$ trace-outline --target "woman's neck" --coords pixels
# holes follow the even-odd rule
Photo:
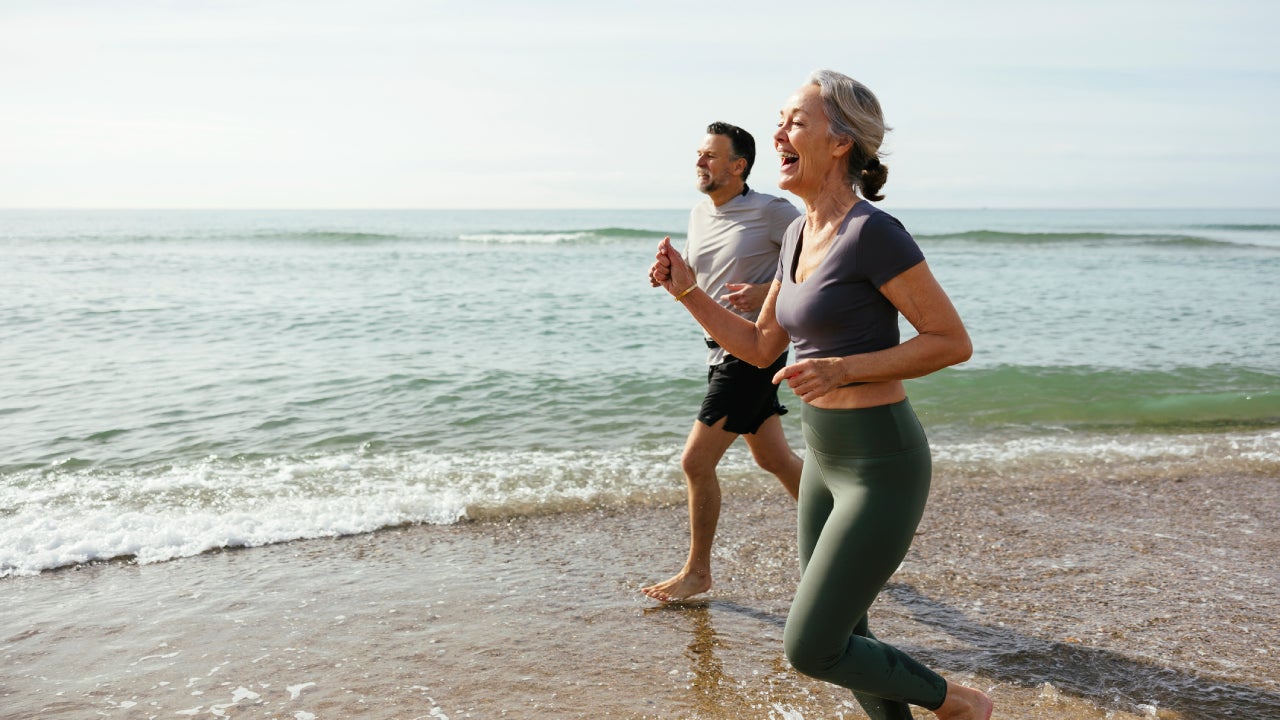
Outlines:
[[[840,183],[839,185],[822,189],[811,198],[805,198],[806,212],[806,224],[811,228],[816,229],[833,226],[842,223],[849,210],[861,200],[852,187]]]

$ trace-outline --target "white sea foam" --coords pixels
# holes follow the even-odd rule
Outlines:
[[[0,517],[0,576],[33,574],[51,568],[128,555],[145,564],[194,555],[213,549],[262,545],[298,539],[354,534],[407,523],[450,524],[467,518],[523,514],[576,506],[643,500],[651,487],[654,494],[675,492],[681,485],[653,480],[675,472],[674,449],[648,452],[526,452],[449,455],[416,451],[376,456],[352,453],[287,460],[240,461],[211,458],[192,466],[128,472],[83,470],[26,472],[0,488],[0,506],[11,510]]]
[[[228,547],[251,547],[299,539],[355,534],[403,524],[451,524],[462,520],[534,514],[592,506],[680,500],[684,486],[678,470],[678,446],[653,449],[450,453],[415,451],[380,454],[356,452],[256,461],[210,458],[195,464],[134,471],[60,470],[29,471],[9,477],[0,493],[0,577],[35,574],[47,569],[111,558],[131,557],[140,563],[154,563]],[[1280,431],[1249,434],[1087,436],[1068,433],[933,445],[938,467],[975,465],[994,474],[1028,465],[1082,466],[1094,463],[1212,463],[1224,469],[1280,465]],[[741,483],[769,486],[744,449],[735,445],[719,467],[726,489]]]
[[[934,444],[933,450],[935,462],[951,462],[1016,463],[1021,461],[1052,459],[1097,462],[1151,460],[1192,460],[1204,458],[1217,462],[1231,458],[1262,463],[1280,463],[1280,432],[1265,431],[1260,433],[1223,435],[1201,434],[1167,435],[1163,434],[1114,436],[1066,433],[1049,435],[1033,435],[991,440]]]

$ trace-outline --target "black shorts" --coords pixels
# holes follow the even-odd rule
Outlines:
[[[785,351],[769,368],[760,368],[727,354],[725,362],[708,367],[708,389],[696,419],[711,427],[722,418],[726,418],[723,428],[727,431],[738,434],[751,434],[757,431],[761,424],[771,416],[786,414],[787,410],[777,399],[778,386],[772,382],[774,375],[786,365],[787,355]]]

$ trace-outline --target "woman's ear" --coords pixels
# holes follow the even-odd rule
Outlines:
[[[854,146],[854,140],[851,136],[845,135],[841,135],[836,138],[832,153],[834,157],[840,157],[847,156],[852,150]]]

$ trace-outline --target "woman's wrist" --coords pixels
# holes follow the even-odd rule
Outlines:
[[[685,290],[674,296],[673,301],[680,302],[694,290],[699,286],[695,283],[686,288]]]
[[[839,366],[841,373],[841,386],[859,382],[854,376],[855,370],[853,360],[854,356],[847,356],[839,358]]]

